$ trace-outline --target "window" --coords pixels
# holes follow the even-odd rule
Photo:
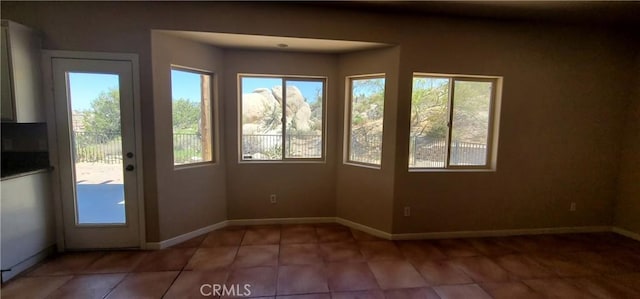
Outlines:
[[[213,150],[212,105],[212,88],[211,74],[172,67],[171,72],[172,106],[173,150],[174,165],[181,165],[213,161]]]
[[[290,77],[255,75],[239,75],[241,98],[241,161],[324,160],[324,130],[325,78],[309,77]]]
[[[493,125],[497,78],[414,74],[411,107],[409,169],[438,168],[491,168],[491,152],[493,141]]]
[[[372,165],[377,166],[381,166],[383,128],[385,88],[385,79],[383,75],[371,75],[373,76],[355,77],[348,78],[348,84],[350,91],[348,107],[348,132],[347,155],[346,160],[351,163]]]

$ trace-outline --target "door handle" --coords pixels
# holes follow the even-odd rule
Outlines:
[[[131,152],[128,152],[126,155],[127,158],[131,158],[135,155]]]
[[[127,165],[125,169],[127,171],[132,171],[134,170],[134,166],[132,165]]]

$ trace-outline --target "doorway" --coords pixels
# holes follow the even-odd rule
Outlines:
[[[142,188],[138,105],[137,92],[137,57],[133,55],[62,52],[52,51],[45,53],[45,63],[51,68],[53,97],[53,112],[50,117],[55,125],[54,133],[56,138],[54,163],[59,184],[57,191],[60,200],[61,230],[58,240],[63,240],[63,250],[118,248],[143,248],[144,219],[142,212]]]

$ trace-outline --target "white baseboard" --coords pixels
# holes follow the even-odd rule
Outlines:
[[[614,226],[611,229],[612,232],[616,233],[635,240],[640,241],[640,234],[629,230]]]
[[[359,230],[370,234],[377,237],[389,240],[393,240],[393,234],[364,225],[353,221],[338,217],[336,217],[335,222],[349,227],[353,229]]]
[[[45,259],[56,252],[56,244],[50,246],[21,262],[11,267],[11,271],[2,272],[2,283],[3,283],[22,273],[24,271],[32,267]]]
[[[462,231],[440,232],[414,233],[408,233],[392,234],[392,240],[434,239],[463,238],[490,237],[512,236],[521,235],[553,234],[572,233],[581,233],[604,232],[612,231],[609,226],[580,226],[578,227],[568,227],[520,229],[494,230]]]
[[[252,219],[235,219],[227,221],[227,226],[240,225],[260,225],[283,224],[297,224],[320,223],[336,223],[335,217],[301,217],[299,218],[274,218]]]
[[[229,226],[249,225],[292,224],[321,223],[338,223],[354,229],[362,231],[383,239],[392,240],[442,239],[458,238],[496,237],[507,236],[549,234],[578,233],[609,232],[613,232],[640,241],[640,234],[624,229],[618,227],[606,226],[551,227],[545,228],[517,229],[495,230],[461,231],[414,233],[401,233],[393,234],[343,218],[337,217],[301,217],[299,218],[275,218],[253,219],[234,219],[224,221],[205,227],[159,242],[148,242],[146,248],[151,250],[164,249],[212,231],[218,229]]]
[[[152,250],[157,250],[164,249],[183,242],[202,235],[210,232],[227,226],[227,221],[225,220],[190,232],[159,242],[147,242],[145,249]]]

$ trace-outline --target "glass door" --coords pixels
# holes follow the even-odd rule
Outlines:
[[[92,60],[60,58],[52,58],[60,178],[61,182],[60,194],[62,200],[65,248],[70,249],[139,247],[139,232],[137,190],[137,179],[133,96],[132,65],[131,61]]]

